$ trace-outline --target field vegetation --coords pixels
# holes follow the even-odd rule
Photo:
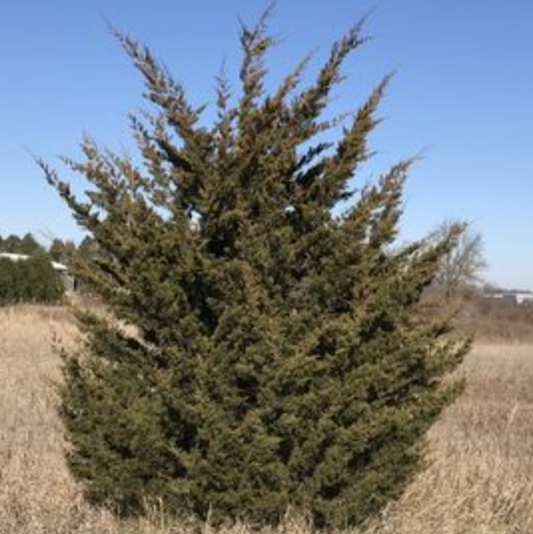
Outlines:
[[[466,391],[457,402],[445,411],[428,436],[427,467],[410,486],[400,501],[388,508],[380,519],[352,534],[528,534],[533,532],[533,361],[533,346],[525,343],[492,343],[479,343],[459,371],[467,381]],[[80,489],[70,476],[64,460],[65,445],[56,411],[57,400],[53,384],[60,380],[59,359],[53,347],[58,343],[72,345],[79,338],[76,326],[67,309],[30,306],[0,309],[0,534],[168,534],[187,531],[187,526],[168,523],[163,509],[148,510],[147,519],[122,522],[105,510],[92,508],[85,500]],[[305,534],[310,530],[303,519],[295,520],[289,517],[279,531],[288,534]],[[247,534],[248,528],[243,525],[232,526],[225,534]],[[214,529],[205,524],[205,532],[213,533]]]

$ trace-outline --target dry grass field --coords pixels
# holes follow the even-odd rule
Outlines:
[[[428,467],[414,482],[401,500],[384,513],[384,517],[356,534],[533,534],[533,345],[492,345],[478,345],[461,370],[468,380],[468,387],[462,398],[446,412],[430,433],[428,443]],[[70,477],[63,460],[63,443],[55,409],[54,381],[59,378],[57,357],[52,346],[58,339],[65,343],[74,343],[77,331],[66,310],[25,307],[0,310],[0,534],[169,534],[186,530],[165,522],[164,513],[155,511],[151,520],[126,524],[117,522],[106,512],[91,509],[84,501],[80,490]],[[306,534],[306,524],[289,522],[281,530],[286,534]],[[237,526],[224,534],[246,534],[246,526]]]

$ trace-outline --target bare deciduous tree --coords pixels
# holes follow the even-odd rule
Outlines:
[[[456,296],[466,289],[477,286],[482,280],[481,273],[487,268],[487,264],[484,253],[483,237],[480,233],[473,230],[470,224],[460,223],[465,227],[456,247],[450,250],[442,259],[441,267],[436,278],[436,282],[444,291],[447,298]],[[455,221],[444,221],[435,232],[434,236],[437,241],[449,233],[451,226],[459,224]]]

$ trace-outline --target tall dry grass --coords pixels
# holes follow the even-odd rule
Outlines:
[[[418,476],[401,500],[385,513],[383,518],[364,534],[420,534],[425,533],[456,534],[533,534],[533,345],[479,345],[469,357],[461,370],[467,381],[466,391],[460,399],[444,413],[440,420],[431,430],[428,437],[428,468]]]
[[[400,501],[389,508],[380,519],[353,534],[533,534],[533,345],[479,345],[467,360],[461,371],[468,380],[467,390],[459,401],[445,412],[428,436],[428,467],[417,478]],[[155,510],[146,520],[127,523],[118,522],[108,512],[93,509],[84,501],[80,488],[74,483],[65,466],[60,426],[55,412],[56,404],[53,382],[59,379],[58,359],[52,347],[55,339],[67,344],[75,343],[76,329],[66,310],[27,307],[0,310],[0,534],[168,534],[187,530],[167,521],[163,510]],[[287,522],[276,534],[309,534],[309,528],[302,522]],[[246,525],[237,525],[225,531],[214,532],[206,525],[206,534],[249,534]]]
[[[56,400],[53,384],[59,377],[57,356],[52,346],[56,340],[70,345],[76,337],[76,329],[65,310],[50,308],[19,307],[0,311],[0,534],[47,534],[104,533],[111,532],[110,519],[107,514],[91,510],[84,502],[81,492],[68,473],[63,458],[63,445],[60,426],[55,412]]]

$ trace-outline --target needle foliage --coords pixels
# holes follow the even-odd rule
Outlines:
[[[179,516],[220,521],[241,519],[256,525],[277,524],[288,510],[309,514],[317,528],[358,524],[398,495],[419,467],[424,433],[458,391],[454,383],[442,379],[460,363],[468,344],[450,339],[447,320],[421,320],[421,295],[434,278],[443,255],[452,248],[462,229],[453,226],[439,242],[424,240],[404,246],[396,245],[404,185],[412,160],[401,161],[366,186],[359,177],[361,165],[371,157],[367,140],[379,121],[376,112],[390,78],[386,76],[356,111],[338,119],[326,119],[332,92],[342,81],[341,65],[366,41],[359,23],[337,42],[311,83],[301,85],[308,58],[294,68],[272,93],[265,90],[265,56],[275,42],[267,30],[268,11],[254,27],[243,26],[239,37],[243,55],[237,92],[223,75],[217,79],[216,117],[209,127],[180,84],[147,48],[120,32],[115,33],[144,80],[152,112],[131,116],[131,131],[140,152],[134,157],[119,155],[86,138],[83,142],[84,161],[63,160],[70,170],[82,175],[90,184],[84,195],[77,195],[55,170],[42,163],[48,182],[55,187],[93,241],[92,254],[70,258],[75,274],[103,300],[109,313],[79,315],[86,341],[77,353],[65,354],[61,414],[70,446],[69,465],[93,502],[108,504],[123,513],[136,513],[152,502],[163,501],[166,510]],[[338,205],[349,206],[339,215]]]

